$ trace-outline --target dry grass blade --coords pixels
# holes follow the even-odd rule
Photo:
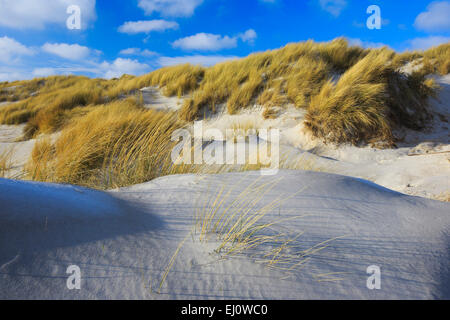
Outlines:
[[[158,293],[160,293],[163,285],[164,285],[166,279],[175,262],[176,259],[181,249],[187,240],[191,235],[191,233],[189,233],[179,244],[170,261],[166,268],[162,278],[159,285]]]
[[[8,173],[13,167],[13,162],[12,158],[14,153],[14,149],[13,148],[9,148],[0,152],[0,177],[6,177]]]
[[[303,189],[285,198],[277,198],[266,204],[261,203],[273,188],[277,186],[281,179],[262,182],[260,177],[253,181],[241,192],[237,195],[232,195],[235,187],[229,187],[227,192],[227,185],[222,185],[210,201],[206,201],[201,212],[196,212],[195,217],[197,227],[195,231],[201,241],[206,242],[211,240],[218,241],[217,247],[214,251],[219,254],[222,259],[240,254],[251,254],[268,266],[276,266],[287,262],[283,251],[291,247],[291,244],[296,243],[302,233],[295,234],[278,231],[276,226],[295,219],[303,218],[308,215],[273,218],[268,218],[268,214],[281,207],[283,203],[304,191]],[[288,265],[301,265],[292,256]],[[274,246],[274,249],[267,249]],[[303,256],[298,257],[303,260]]]

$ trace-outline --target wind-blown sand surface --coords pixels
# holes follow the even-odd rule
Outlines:
[[[53,299],[210,299],[433,299],[450,298],[450,204],[397,193],[364,180],[324,173],[284,170],[271,177],[261,177],[259,172],[233,173],[218,175],[181,175],[165,177],[143,184],[106,193],[75,187],[0,179],[0,299]],[[278,227],[287,232],[304,232],[293,244],[292,254],[317,246],[323,250],[304,256],[309,259],[289,272],[267,268],[246,253],[221,260],[213,251],[217,244],[214,239],[207,243],[199,243],[195,235],[190,236],[195,209],[203,206],[204,199],[214,199],[222,186],[231,186],[231,194],[224,202],[229,203],[254,181],[255,187],[279,179],[278,185],[262,198],[261,207],[279,197],[292,197],[264,218],[269,221],[283,217],[304,216],[280,223]],[[79,265],[82,277],[81,290],[68,290],[66,268],[71,265]],[[366,286],[368,275],[365,268],[374,264],[381,268],[381,290],[369,290]],[[186,239],[160,292],[156,293],[165,270],[182,239]]]

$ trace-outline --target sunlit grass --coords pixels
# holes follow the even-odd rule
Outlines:
[[[9,171],[13,168],[13,164],[12,157],[14,152],[14,148],[8,148],[0,152],[0,178],[2,178],[6,177]]]
[[[428,116],[425,99],[433,93],[434,85],[432,81],[428,81],[414,73],[406,79],[396,71],[391,61],[395,53],[387,49],[374,50],[343,74],[336,84],[329,80],[322,88],[319,94],[313,97],[306,118],[306,124],[313,134],[326,140],[339,143],[344,142],[360,143],[378,140],[393,142],[392,131],[393,125],[404,125],[413,129],[417,129],[423,126]]]

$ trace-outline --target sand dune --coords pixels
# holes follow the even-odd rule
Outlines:
[[[215,299],[219,298],[234,299],[423,299],[450,298],[449,257],[450,204],[406,195],[391,191],[367,181],[330,174],[299,171],[282,171],[275,177],[260,177],[259,172],[237,173],[218,175],[182,175],[165,177],[140,185],[105,193],[69,186],[0,180],[0,199],[2,206],[0,217],[0,298],[51,299]],[[263,205],[282,195],[288,197],[299,190],[303,190],[264,218],[269,220],[308,214],[304,217],[281,223],[278,227],[289,232],[305,232],[293,243],[292,254],[319,245],[321,250],[307,256],[308,260],[301,267],[286,271],[266,267],[245,253],[223,260],[213,251],[217,242],[199,243],[194,235],[185,238],[191,233],[195,208],[203,206],[199,199],[214,199],[222,186],[232,186],[231,196],[224,201],[231,201],[256,179],[256,186],[281,178],[276,188],[268,192],[262,201]],[[366,287],[367,267],[375,264],[381,268],[381,290],[370,290]],[[68,290],[66,268],[71,265],[79,265],[82,277],[81,290]],[[187,239],[180,251],[159,293],[159,285],[171,257],[183,239]]]

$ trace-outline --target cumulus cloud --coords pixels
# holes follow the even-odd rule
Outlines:
[[[33,70],[32,74],[36,77],[46,77],[52,75],[56,75],[57,73],[56,69],[47,67],[43,67],[45,68],[37,68]]]
[[[176,29],[179,27],[178,23],[172,21],[160,20],[147,20],[145,21],[136,21],[132,22],[132,21],[124,23],[123,25],[119,27],[118,31],[122,33],[132,34],[145,33],[147,34],[153,31],[157,31],[160,32],[171,29]]]
[[[430,48],[436,46],[440,45],[444,43],[450,42],[450,37],[442,36],[430,36],[428,37],[416,38],[408,41],[409,49],[412,50],[425,50]]]
[[[134,59],[118,58],[111,62],[107,61],[100,62],[90,61],[80,61],[72,63],[64,63],[54,67],[50,66],[46,67],[35,68],[33,72],[33,76],[41,76],[59,74],[89,74],[95,77],[99,77],[108,79],[121,76],[124,74],[140,75],[149,71],[149,66]]]
[[[189,63],[196,65],[210,66],[222,62],[230,60],[238,59],[240,57],[234,56],[210,55],[190,55],[192,56],[169,57],[162,57],[158,58],[157,63],[162,67],[175,65]]]
[[[172,45],[175,48],[179,48],[185,50],[192,50],[215,51],[225,49],[233,48],[237,46],[237,38],[233,37],[225,36],[218,35],[205,33],[198,33],[198,34],[191,36],[179,39],[173,42]]]
[[[196,8],[203,3],[203,0],[138,0],[138,6],[144,10],[145,14],[150,15],[155,12],[159,13],[164,16],[177,17],[189,17],[193,15]]]
[[[66,21],[69,16],[66,11],[69,5],[77,5],[80,7],[82,16],[82,27],[86,27],[89,22],[95,20],[96,16],[95,8],[96,0],[57,0],[45,1],[45,5],[42,1],[32,0],[0,0],[0,26],[17,29],[43,29],[46,25],[55,23],[60,24],[65,26]]]
[[[257,38],[257,34],[254,29],[250,29],[240,35],[239,37],[240,37],[242,41],[247,42],[253,44],[256,38]]]
[[[147,49],[141,50],[143,49],[137,48],[126,48],[128,49],[124,49],[119,52],[120,55],[127,55],[138,56],[149,57],[158,55],[158,53],[151,51]]]
[[[102,77],[108,79],[113,78],[117,78],[125,74],[134,74],[136,75],[144,73],[149,70],[149,65],[141,63],[137,60],[129,59],[118,58],[111,63],[105,61],[99,65],[98,73],[102,73]]]
[[[450,1],[437,1],[432,3],[427,7],[427,11],[420,13],[417,17],[415,21],[414,25],[417,29],[426,31],[430,32],[439,31],[450,31]]]
[[[56,55],[62,58],[72,60],[80,60],[86,58],[91,54],[91,50],[87,47],[76,44],[57,43],[51,44],[52,43],[47,43],[42,46],[43,51],[51,54]]]
[[[133,59],[118,58],[113,61],[100,61],[98,58],[99,51],[75,44],[55,43],[56,44],[46,43],[40,48],[29,48],[15,40],[7,37],[0,37],[0,81],[26,80],[35,77],[43,77],[51,75],[72,74],[87,74],[97,77],[107,78],[118,77],[126,73],[129,74],[139,75],[150,71],[150,66]],[[125,53],[134,53],[142,55],[150,54],[149,50],[125,50]],[[53,55],[63,59],[48,59],[48,55]],[[22,56],[27,56],[27,59],[21,59]]]
[[[347,0],[319,0],[319,3],[322,9],[328,12],[334,16],[337,17],[341,14],[342,10],[347,6]]]
[[[0,38],[0,62],[7,63],[11,63],[18,60],[22,56],[29,56],[34,54],[34,49],[29,48],[13,39],[6,36]]]
[[[246,32],[233,37],[214,34],[204,33],[199,33],[195,35],[179,39],[173,42],[172,45],[174,48],[178,48],[189,51],[193,50],[210,51],[218,51],[224,49],[228,49],[237,47],[238,38],[245,42],[253,43],[257,36],[256,32],[252,29],[248,29]]]
[[[31,77],[29,73],[27,73],[19,71],[9,71],[3,72],[1,69],[0,71],[0,82],[8,81],[23,80],[31,79]]]

